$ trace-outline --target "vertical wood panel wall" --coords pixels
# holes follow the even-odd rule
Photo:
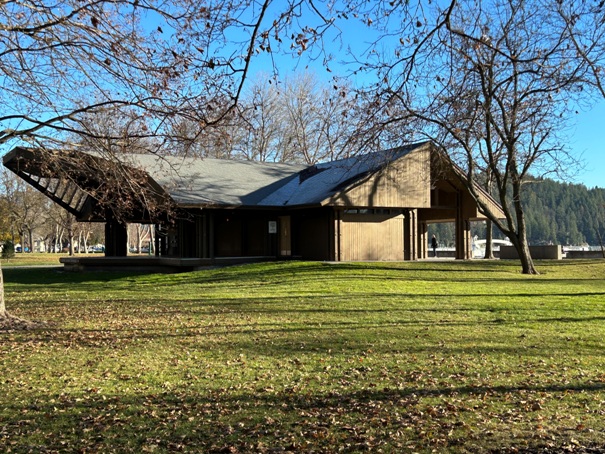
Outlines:
[[[343,214],[340,223],[340,245],[341,261],[362,261],[367,260],[398,261],[403,260],[403,216],[401,215],[391,217],[384,215]]]
[[[366,180],[331,199],[328,203],[335,206],[354,207],[403,207],[426,208],[430,207],[430,170],[429,147],[413,152],[394,162],[389,163],[383,170],[375,174]]]

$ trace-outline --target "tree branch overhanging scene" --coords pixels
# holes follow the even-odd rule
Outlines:
[[[589,162],[573,147],[571,135],[577,113],[604,103],[605,7],[601,1],[561,2],[556,0],[390,1],[259,0],[195,2],[188,0],[61,0],[53,3],[25,0],[0,3],[0,150],[4,163],[0,177],[0,326],[2,375],[11,389],[0,416],[0,447],[8,452],[50,451],[267,452],[451,451],[456,452],[591,452],[605,447],[605,433],[596,425],[603,396],[599,358],[604,281],[605,189],[575,183]],[[62,358],[43,373],[42,357]],[[119,434],[106,416],[118,426],[139,427]],[[150,429],[155,417],[163,428]]]

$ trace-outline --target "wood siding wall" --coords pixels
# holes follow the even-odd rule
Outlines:
[[[421,208],[430,207],[430,155],[429,146],[414,151],[398,160],[389,164],[381,171],[375,174],[366,180],[339,194],[324,203],[336,206],[347,207],[406,207]]]
[[[342,214],[340,224],[340,260],[345,261],[363,261],[368,260],[399,261],[403,260],[403,235],[403,215],[390,216],[386,215]]]

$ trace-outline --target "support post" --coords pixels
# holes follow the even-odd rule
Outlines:
[[[471,258],[471,242],[470,221],[469,219],[465,219],[464,214],[463,198],[462,194],[458,191],[457,200],[457,208],[455,225],[456,245],[456,259],[466,260]]]
[[[428,227],[426,221],[420,221],[419,226],[418,244],[419,258],[422,259],[428,259]]]
[[[105,225],[105,256],[118,257],[127,257],[127,245],[128,241],[127,228],[125,224],[119,222],[114,219],[108,219]]]
[[[214,259],[215,257],[215,217],[214,212],[210,211],[208,214],[208,251],[207,258]]]
[[[339,262],[342,260],[341,241],[341,211],[336,209],[334,217],[334,260]]]
[[[407,209],[404,214],[404,260],[414,261],[418,259],[418,228],[417,209]]]

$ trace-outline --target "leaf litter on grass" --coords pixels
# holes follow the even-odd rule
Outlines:
[[[603,266],[599,263],[560,267],[546,263],[547,275],[529,279],[507,265],[490,264],[487,273],[476,263],[429,264],[355,264],[337,265],[286,263],[257,265],[168,276],[101,275],[102,286],[95,285],[95,276],[79,276],[80,284],[72,284],[68,275],[43,275],[39,285],[30,279],[8,283],[8,292],[19,315],[54,314],[61,323],[51,329],[1,334],[0,361],[6,392],[0,412],[0,448],[6,451],[203,452],[378,452],[538,452],[542,450],[580,452],[597,449],[605,440],[602,426],[605,378],[602,368]],[[583,285],[566,285],[571,276],[582,280]],[[436,275],[444,284],[435,286]]]

